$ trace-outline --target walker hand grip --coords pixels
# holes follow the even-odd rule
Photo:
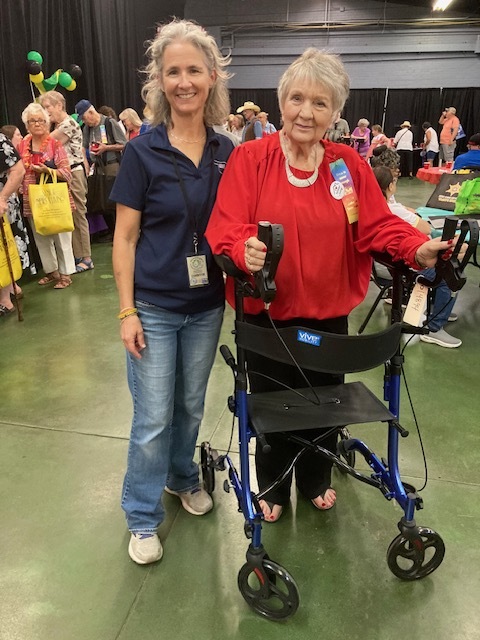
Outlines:
[[[235,371],[236,364],[235,359],[232,354],[228,346],[224,344],[220,346],[220,352],[226,363],[231,369]]]
[[[278,224],[272,224],[268,222],[258,222],[257,238],[266,245],[267,249],[264,266],[255,275],[255,280],[258,291],[258,295],[264,303],[269,304],[274,300],[276,293],[276,288],[274,280],[279,262],[283,252],[284,237],[283,234],[283,226]]]

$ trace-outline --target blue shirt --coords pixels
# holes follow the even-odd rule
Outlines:
[[[480,167],[480,149],[472,149],[465,153],[458,155],[454,162],[453,169],[461,169],[465,167],[476,166]]]
[[[207,128],[207,138],[202,159],[198,168],[181,152],[170,145],[165,126],[160,125],[133,139],[126,145],[119,171],[109,199],[141,212],[140,236],[136,248],[134,281],[135,299],[143,301],[177,313],[196,313],[212,309],[224,304],[224,283],[222,273],[214,261],[204,233],[215,200],[218,184],[233,146],[229,139]],[[209,285],[190,289],[186,257],[194,254],[193,238],[195,229],[199,238],[198,253],[206,255],[209,278]],[[173,157],[183,180],[188,202],[184,198]]]

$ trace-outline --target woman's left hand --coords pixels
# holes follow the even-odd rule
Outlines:
[[[415,260],[421,268],[429,268],[434,267],[438,259],[438,251],[445,251],[445,253],[441,256],[443,260],[447,260],[451,257],[453,250],[457,243],[458,237],[455,237],[450,240],[442,240],[438,238],[433,239],[426,242],[419,247],[415,255]],[[463,244],[457,257],[460,262],[462,260],[468,247],[466,244]]]
[[[39,164],[35,164],[31,166],[32,170],[36,173],[49,173],[50,169],[45,164],[41,163]]]

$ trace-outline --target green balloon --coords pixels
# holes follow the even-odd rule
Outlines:
[[[49,79],[44,79],[43,84],[45,91],[49,91],[54,90],[57,85],[55,78],[52,82],[52,78],[47,78]]]
[[[72,77],[69,73],[62,71],[59,75],[58,83],[64,88],[66,88],[70,86],[72,82]]]
[[[35,61],[41,65],[43,63],[43,59],[40,53],[37,53],[39,52],[31,50],[27,55],[27,60]]]

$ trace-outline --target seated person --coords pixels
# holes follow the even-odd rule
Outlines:
[[[443,328],[447,322],[457,321],[457,315],[452,313],[456,299],[444,280],[435,290],[435,295],[433,307],[430,312],[427,322],[430,333],[420,336],[420,340],[447,348],[456,348],[462,345],[462,341],[447,333]],[[431,229],[429,223],[421,219],[416,213],[397,202],[391,203],[391,199],[396,192],[397,178],[393,176],[391,170],[384,166],[375,166],[373,171],[379,185],[387,201],[388,206],[393,213],[410,223],[423,233],[429,234]],[[434,268],[430,268],[419,272],[430,280],[434,280],[435,272]],[[412,216],[420,219],[415,220]]]
[[[467,152],[459,155],[455,160],[453,167],[454,170],[470,167],[480,167],[480,133],[477,133],[471,136],[467,144],[468,150]]]

